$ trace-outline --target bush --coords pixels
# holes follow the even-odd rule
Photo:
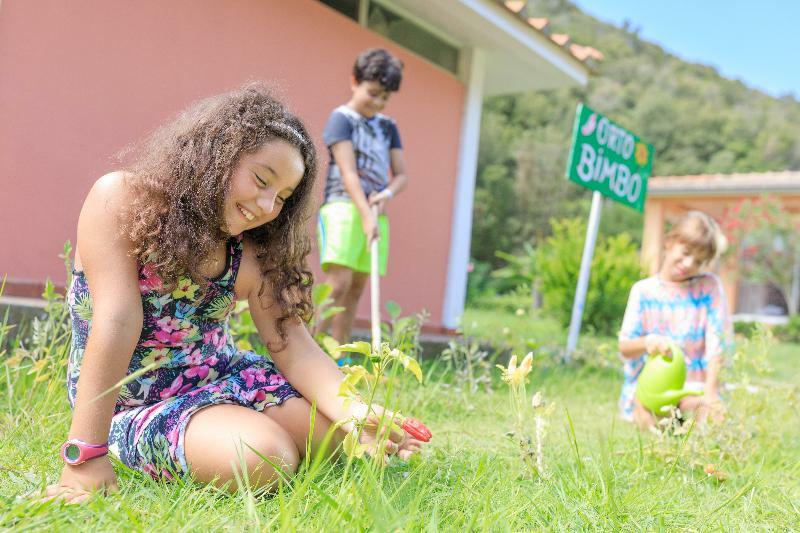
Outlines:
[[[786,324],[774,327],[774,335],[781,341],[785,342],[800,343],[800,315],[792,315]]]
[[[753,321],[740,321],[742,320],[733,322],[734,333],[748,339],[752,338],[755,333],[760,327],[760,323]]]
[[[488,291],[469,303],[470,307],[494,311],[515,313],[520,309],[527,313],[532,307],[533,299],[530,286],[525,283],[507,292],[498,293]]]
[[[594,333],[612,335],[618,331],[631,287],[643,274],[635,244],[626,232],[610,237],[598,237],[595,249],[583,317],[583,326]],[[540,277],[544,309],[566,327],[570,321],[586,230],[585,223],[579,218],[550,221],[553,233],[538,250],[537,265]]]

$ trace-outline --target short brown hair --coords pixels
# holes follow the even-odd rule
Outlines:
[[[377,81],[386,91],[393,92],[398,91],[402,80],[403,62],[384,49],[378,48],[363,51],[357,58],[353,68],[353,75],[357,83],[365,81]]]
[[[700,211],[694,210],[688,212],[676,221],[666,236],[665,245],[675,242],[679,242],[687,246],[694,255],[705,263],[713,261],[724,250],[726,241],[717,222],[710,216]]]

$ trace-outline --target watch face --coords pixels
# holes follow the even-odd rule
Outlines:
[[[80,448],[75,444],[70,444],[65,447],[64,454],[66,459],[71,462],[77,461],[80,457]]]

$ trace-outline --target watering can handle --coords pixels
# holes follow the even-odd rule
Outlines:
[[[673,341],[669,342],[669,353],[671,361],[675,361],[676,356],[682,359],[684,356],[683,350],[679,346],[678,344]]]

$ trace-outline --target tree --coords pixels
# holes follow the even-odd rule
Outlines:
[[[475,199],[472,256],[480,262],[501,266],[495,251],[518,254],[524,242],[538,247],[551,232],[548,219],[587,215],[590,195],[565,179],[564,174],[576,104],[582,101],[655,145],[653,175],[752,172],[800,169],[800,103],[793,97],[772,98],[737,81],[723,78],[713,67],[689,63],[642,39],[634,27],[618,28],[587,16],[568,0],[529,0],[520,16],[549,18],[552,29],[568,34],[577,42],[597,48],[606,56],[589,79],[588,87],[489,97],[484,105]],[[613,235],[623,230],[632,231],[635,242],[642,218],[635,213],[622,211],[611,217],[612,205],[604,210],[601,235]]]
[[[742,274],[749,281],[772,284],[780,291],[786,303],[790,316],[797,314],[800,297],[800,216],[788,212],[777,198],[766,196],[758,200],[743,200],[727,211],[723,224],[725,230],[732,242],[731,253],[735,253],[738,258]]]

